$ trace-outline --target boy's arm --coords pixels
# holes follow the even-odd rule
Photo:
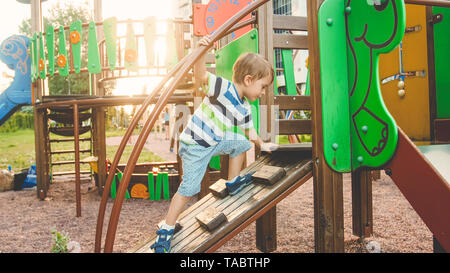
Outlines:
[[[194,67],[194,76],[195,78],[200,80],[199,86],[204,86],[208,84],[208,74],[207,74],[205,58],[206,54],[203,54],[195,64]],[[205,36],[198,42],[197,47],[203,46],[207,46],[210,44],[210,40],[209,36]]]
[[[274,143],[265,143],[260,137],[257,133],[255,129],[252,126],[252,128],[245,130],[244,131],[245,134],[250,141],[251,141],[262,151],[270,152],[275,150],[280,146]]]

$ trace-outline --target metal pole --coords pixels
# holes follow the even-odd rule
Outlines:
[[[74,124],[74,135],[75,157],[75,174],[76,206],[76,215],[77,217],[81,217],[81,197],[80,176],[80,172],[79,139],[79,122],[78,111],[79,107],[78,104],[74,104],[73,106]]]

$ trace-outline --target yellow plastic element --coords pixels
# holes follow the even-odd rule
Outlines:
[[[133,49],[127,49],[125,52],[125,59],[126,61],[131,63],[135,62],[137,58],[137,54],[135,50]]]
[[[148,199],[149,197],[149,193],[146,186],[142,184],[136,184],[132,187],[131,192],[131,197],[134,198],[139,198]]]
[[[427,43],[426,18],[426,9],[424,6],[412,5],[406,5],[406,28],[421,25],[421,30],[409,33],[405,33],[403,40],[403,71],[425,71],[425,77],[406,77],[403,83],[400,83],[401,79],[391,81],[385,84],[380,84],[383,98],[386,106],[395,119],[397,124],[408,136],[414,140],[430,140],[430,134],[429,98],[428,79]],[[380,68],[379,66],[380,80],[396,74],[400,72],[399,57],[399,50],[397,49],[389,53],[380,55]]]
[[[88,162],[93,170],[95,172],[93,173],[98,173],[98,158],[94,156],[89,156],[91,157],[88,157],[84,159],[83,158],[83,162]]]

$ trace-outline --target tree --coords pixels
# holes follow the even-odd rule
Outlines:
[[[60,3],[59,1],[50,8],[48,17],[44,17],[44,31],[51,24],[55,29],[61,26],[67,26],[77,20],[86,23],[92,20],[88,2],[84,0],[84,2],[75,4],[70,2]],[[51,95],[78,94],[89,94],[89,73],[81,73],[79,74],[71,74],[66,77],[64,77],[57,75],[49,77],[48,84]],[[19,27],[19,32],[30,37],[32,36],[31,27],[31,19],[27,19],[22,21],[21,25]],[[87,56],[87,33],[83,33],[82,46],[82,67],[86,67],[87,62],[85,56]],[[66,44],[68,44],[69,33],[66,30]],[[58,43],[55,43],[55,53],[58,52]]]

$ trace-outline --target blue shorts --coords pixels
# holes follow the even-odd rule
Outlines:
[[[249,150],[252,146],[245,136],[230,132],[226,132],[222,140],[217,145],[208,147],[204,147],[200,145],[193,144],[195,145],[186,144],[180,141],[179,154],[182,161],[182,170],[183,168],[182,182],[178,189],[178,193],[183,196],[192,196],[200,192],[201,186],[201,182],[206,171],[208,165],[212,157],[216,155],[223,155],[228,154],[233,158]]]

